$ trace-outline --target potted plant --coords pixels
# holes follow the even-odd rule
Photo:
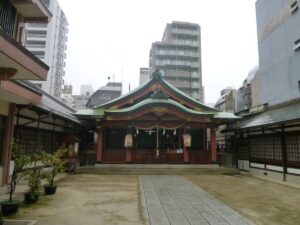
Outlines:
[[[1,202],[2,210],[2,214],[4,215],[8,215],[15,214],[18,210],[20,203],[19,201],[13,201],[12,197],[15,190],[18,182],[23,176],[25,167],[29,164],[30,160],[30,158],[26,155],[22,149],[21,145],[15,141],[12,141],[12,156],[13,170],[11,178],[9,185],[10,186],[9,193],[9,200]]]
[[[61,160],[62,152],[60,151],[58,151],[53,154],[43,153],[42,156],[42,161],[44,165],[48,167],[48,168],[45,173],[44,171],[43,177],[47,182],[48,183],[44,186],[45,192],[46,195],[50,195],[55,194],[57,187],[58,186],[54,184],[54,179],[58,173],[63,172],[64,170],[64,163],[62,159]]]
[[[27,169],[25,173],[25,179],[29,188],[28,192],[24,193],[24,202],[27,203],[31,204],[37,202],[39,198],[40,193],[39,193],[41,186],[41,182],[42,178],[41,177],[41,173],[42,165],[38,165],[38,161],[39,163],[41,159],[41,155],[37,154],[33,154],[30,159],[31,159],[31,161],[30,168]]]

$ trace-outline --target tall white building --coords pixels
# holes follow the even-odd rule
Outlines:
[[[65,64],[66,53],[65,53],[67,46],[66,47],[68,28],[67,29],[68,23],[66,17],[59,4],[56,0],[43,0],[43,2],[48,8],[52,14],[52,21],[48,24],[36,23],[32,23],[26,24],[26,40],[25,47],[29,50],[36,56],[45,62],[50,68],[46,81],[32,81],[46,92],[55,97],[59,99],[61,98],[62,89]]]

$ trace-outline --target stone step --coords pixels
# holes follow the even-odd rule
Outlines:
[[[240,171],[234,168],[225,168],[221,167],[215,168],[178,168],[174,167],[168,168],[162,168],[148,167],[144,168],[138,167],[137,168],[133,167],[113,167],[115,166],[108,167],[104,167],[91,166],[87,167],[81,167],[76,170],[76,173],[81,174],[122,174],[139,175],[156,174],[179,175],[189,175],[187,174],[196,175],[204,174],[211,175],[235,175],[240,174]]]

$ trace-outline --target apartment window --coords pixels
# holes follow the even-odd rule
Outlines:
[[[295,14],[297,12],[298,8],[298,3],[299,2],[295,1],[291,4],[291,9],[290,10],[291,14]]]
[[[13,32],[14,32],[16,18],[17,12],[16,8],[13,6],[9,0],[1,0],[0,3],[0,28],[4,30],[5,32],[11,36],[13,36]]]

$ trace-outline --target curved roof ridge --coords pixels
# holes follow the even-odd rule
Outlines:
[[[152,85],[155,81],[157,81],[182,97],[187,100],[191,102],[201,108],[203,108],[207,110],[210,110],[215,112],[219,112],[219,110],[212,108],[200,102],[189,96],[175,87],[164,79],[159,71],[155,71],[157,72],[152,73],[151,79],[146,83],[140,86],[139,86],[131,91],[117,98],[110,101],[99,106],[93,107],[96,108],[103,108],[108,107],[115,103],[116,103],[125,98],[127,98],[133,95],[137,92],[143,89],[148,86]]]
[[[150,99],[146,99],[134,105],[127,108],[114,110],[108,110],[105,112],[112,113],[124,113],[133,111],[138,109],[144,106],[151,104],[155,104],[159,103],[162,104],[171,105],[181,110],[192,114],[203,115],[214,115],[215,112],[203,112],[190,109],[179,103],[171,99],[166,99],[148,98]]]
[[[183,92],[177,88],[175,87],[164,79],[162,77],[161,81],[165,83],[168,87],[172,89],[176,92],[177,92],[184,97],[188,99],[196,104],[200,105],[200,106],[210,110],[212,110],[216,112],[220,111],[214,108],[212,108],[200,102]]]

